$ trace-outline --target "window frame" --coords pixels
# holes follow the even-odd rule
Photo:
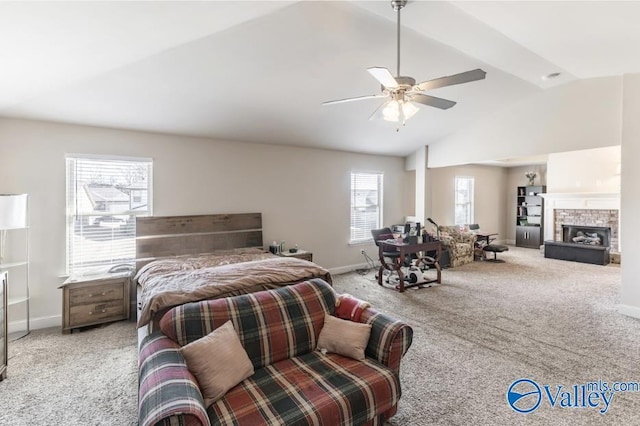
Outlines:
[[[74,254],[82,250],[81,246],[73,249],[73,238],[76,231],[76,219],[80,217],[87,218],[98,216],[114,217],[119,216],[128,216],[133,218],[137,216],[153,216],[153,159],[146,157],[134,157],[110,155],[78,154],[65,154],[65,169],[66,191],[65,203],[66,211],[66,253],[65,270],[67,275],[81,274],[105,273],[113,265],[125,263],[134,265],[135,261],[135,221],[133,221],[133,257],[109,260],[107,256],[102,260],[87,261],[87,266],[83,266],[83,260],[77,261],[81,255]],[[96,209],[91,212],[79,212],[78,185],[82,184],[78,177],[79,168],[88,166],[86,164],[78,166],[78,161],[102,163],[134,163],[146,167],[146,188],[129,188],[129,207],[125,210],[104,211]],[[135,197],[133,193],[139,189],[147,191],[146,210],[138,211],[130,205]],[[110,177],[111,171],[107,168],[96,169]],[[113,237],[109,240],[103,240],[112,243],[117,239]],[[131,246],[127,249],[131,252]],[[113,184],[113,189],[117,186]]]
[[[350,172],[350,187],[349,191],[350,203],[350,221],[349,244],[361,244],[371,242],[373,238],[370,231],[373,229],[377,229],[381,228],[383,223],[384,199],[384,172],[380,171],[372,171],[354,170]],[[372,204],[356,205],[357,191],[366,191],[362,186],[353,188],[357,183],[358,178],[362,179],[369,178],[376,178],[377,204]],[[367,209],[375,205],[375,211],[376,223],[375,227],[367,227],[360,230],[361,234],[364,230],[365,235],[359,237],[353,233],[361,223],[354,222],[354,210],[358,208]],[[366,218],[359,218],[362,223],[366,222]]]
[[[460,226],[475,223],[475,178],[472,176],[454,176],[454,224]],[[462,179],[468,182],[467,186],[470,186],[470,190],[463,190],[468,193],[468,201],[464,202],[459,202],[459,194],[461,190],[459,188],[459,183]],[[466,216],[463,223],[459,223],[458,216],[458,206],[462,206],[466,211]]]

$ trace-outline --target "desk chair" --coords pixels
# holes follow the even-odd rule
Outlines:
[[[381,241],[388,239],[393,239],[393,234],[389,226],[384,228],[371,230],[372,236],[377,247],[380,247]],[[400,257],[400,253],[396,251],[383,251],[382,256],[389,259],[390,263],[398,264]],[[384,278],[386,275],[386,282],[389,283],[390,278],[392,271],[381,266],[379,271],[376,275],[376,279],[378,278],[378,274],[382,273]],[[384,264],[383,262],[380,263]]]

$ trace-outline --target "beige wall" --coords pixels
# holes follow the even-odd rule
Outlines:
[[[452,225],[455,221],[454,196],[454,176],[469,176],[474,177],[475,209],[475,222],[479,224],[482,230],[488,232],[496,232],[500,234],[497,240],[504,241],[507,229],[505,209],[506,199],[508,192],[507,185],[507,170],[499,167],[472,165],[458,166],[429,169],[429,173],[431,185],[431,209],[427,215],[440,225]]]
[[[547,166],[543,164],[507,168],[507,191],[505,208],[506,216],[506,225],[505,239],[510,244],[515,244],[516,236],[516,226],[517,186],[528,186],[528,178],[524,177],[527,172],[532,171],[537,174],[533,184],[538,185],[547,185]]]
[[[473,124],[429,146],[429,167],[438,167],[492,160],[496,160],[619,145],[621,140],[622,84],[622,77],[607,77],[581,80],[551,88],[531,96],[516,104],[478,120]]]
[[[637,164],[640,157],[640,112],[640,74],[633,74],[624,76],[622,156],[621,213],[621,228],[623,232],[624,248],[622,255],[622,288],[620,298],[620,312],[640,318],[640,251],[640,228],[637,224],[640,213],[640,169]]]
[[[350,171],[384,171],[385,195],[384,222],[392,223],[400,222],[411,208],[410,191],[403,158],[354,154],[334,151],[232,142],[89,127],[6,119],[0,119],[0,193],[29,193],[31,197],[31,317],[34,328],[60,324],[61,294],[57,287],[64,280],[59,276],[65,272],[65,153],[77,153],[151,157],[154,162],[154,215],[258,212],[263,214],[265,245],[272,240],[285,240],[288,245],[296,244],[314,252],[314,261],[328,268],[342,268],[363,263],[362,248],[375,258],[375,245],[349,246],[350,196]]]
[[[547,166],[548,170],[547,175],[547,193],[620,193],[620,180],[621,146],[617,146],[550,154],[548,158]]]

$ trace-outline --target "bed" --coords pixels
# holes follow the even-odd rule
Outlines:
[[[138,217],[136,224],[136,242],[137,272],[134,279],[137,290],[138,327],[145,327],[147,332],[153,331],[161,316],[171,307],[194,301],[227,297],[280,287],[313,278],[321,278],[331,283],[330,272],[314,263],[295,258],[277,256],[263,251],[261,213],[241,214],[156,217]]]

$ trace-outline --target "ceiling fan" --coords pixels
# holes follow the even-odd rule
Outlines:
[[[400,11],[407,4],[407,0],[391,0],[392,9],[397,12],[397,74],[395,78],[388,69],[383,67],[374,67],[368,68],[368,72],[382,84],[382,94],[368,95],[324,102],[323,105],[328,105],[374,98],[388,98],[386,102],[379,106],[370,117],[369,120],[381,116],[385,120],[400,123],[404,126],[405,122],[418,112],[420,108],[415,104],[421,104],[445,110],[454,106],[456,102],[420,93],[433,89],[485,79],[486,72],[481,69],[476,69],[452,75],[425,81],[417,84],[414,78],[400,75]]]

